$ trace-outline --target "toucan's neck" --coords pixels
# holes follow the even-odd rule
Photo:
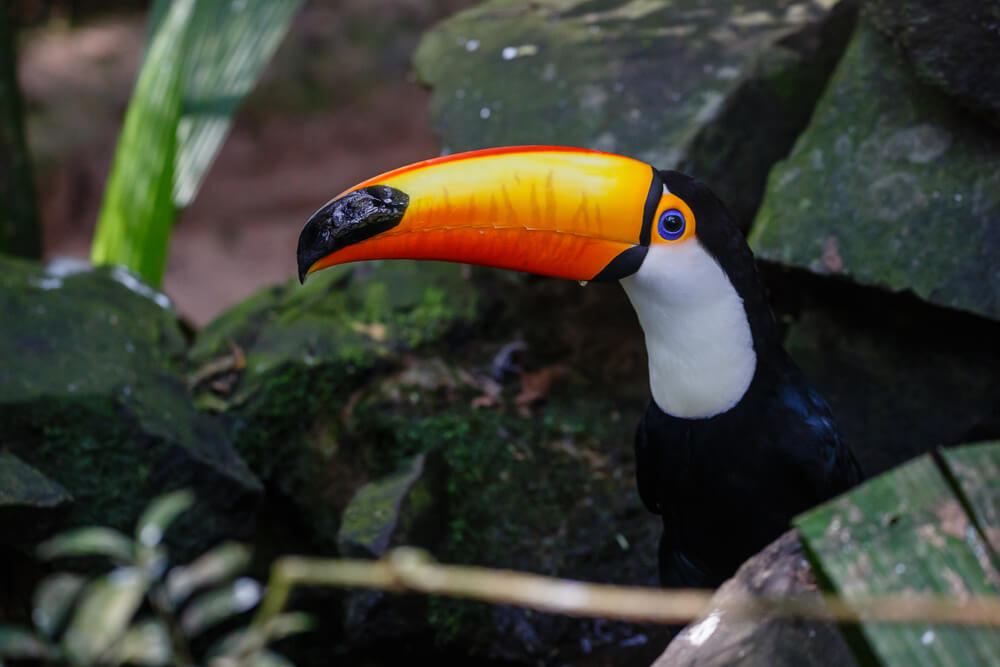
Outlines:
[[[667,414],[683,418],[708,418],[731,409],[741,400],[752,382],[758,363],[753,334],[743,300],[718,262],[696,240],[666,251],[663,246],[652,246],[639,271],[621,281],[635,309],[645,335],[649,366],[650,386],[654,402]]]

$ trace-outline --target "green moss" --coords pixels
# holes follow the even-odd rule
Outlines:
[[[396,261],[368,263],[323,271],[309,278],[305,286],[291,284],[268,290],[222,315],[199,335],[192,350],[192,367],[197,369],[230,352],[229,340],[235,341],[244,351],[246,364],[231,391],[215,397],[210,386],[199,389],[201,396],[212,395],[219,400],[201,402],[222,409],[235,445],[254,471],[295,500],[309,519],[321,548],[333,549],[341,510],[353,492],[365,479],[364,475],[344,475],[330,470],[340,436],[340,412],[370,377],[394,366],[403,353],[441,341],[455,326],[474,320],[479,307],[478,291],[463,275],[463,268],[453,264]]]

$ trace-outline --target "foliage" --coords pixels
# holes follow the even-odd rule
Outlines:
[[[153,285],[160,285],[164,272],[171,230],[179,208],[191,203],[228,131],[232,116],[245,95],[249,92],[284,35],[302,0],[279,0],[263,3],[235,2],[218,3],[187,0],[158,0],[151,13],[150,43],[126,116],[106,189],[91,251],[93,263],[125,264]]]
[[[115,564],[109,573],[91,578],[78,573],[58,572],[42,580],[36,591],[32,614],[35,631],[0,626],[0,661],[12,659],[78,667],[102,665],[182,665],[205,664],[215,667],[290,665],[284,658],[264,648],[268,642],[309,628],[309,620],[301,614],[287,613],[276,616],[267,624],[232,632],[210,647],[199,659],[192,653],[192,643],[211,629],[254,608],[263,594],[260,583],[239,574],[249,562],[250,554],[246,546],[232,542],[219,545],[187,564],[170,567],[163,539],[168,526],[194,503],[190,491],[178,491],[155,500],[137,521],[134,538],[105,527],[82,527],[57,536],[39,545],[37,554],[44,559],[102,557]]]

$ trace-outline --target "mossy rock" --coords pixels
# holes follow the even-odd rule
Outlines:
[[[304,286],[292,283],[267,289],[220,316],[199,334],[189,354],[194,373],[206,378],[198,391],[200,405],[208,411],[221,412],[236,445],[256,473],[295,503],[305,516],[317,548],[335,552],[340,513],[354,492],[369,478],[362,468],[352,467],[340,446],[342,415],[351,398],[373,374],[393,368],[408,351],[447,339],[476,318],[480,293],[467,277],[468,270],[455,264],[404,262],[400,261],[338,267],[313,275]],[[231,358],[235,348],[246,362],[213,370],[220,360]]]
[[[224,536],[247,535],[260,489],[259,483],[236,453],[219,424],[196,410],[183,375],[186,342],[176,316],[164,298],[121,269],[102,269],[63,276],[48,273],[37,264],[0,258],[0,307],[6,320],[0,339],[0,443],[66,489],[76,500],[66,518],[68,525],[101,524],[128,530],[151,499],[166,491],[190,486],[198,496],[198,509],[171,534],[179,537],[178,552],[189,555]]]
[[[861,284],[912,292],[932,303],[1000,319],[1000,136],[994,128],[966,114],[934,89],[924,86],[898,58],[888,40],[862,20],[812,119],[789,158],[776,166],[769,177],[767,194],[754,224],[751,243],[759,257],[821,273],[845,276]]]
[[[579,146],[630,155],[662,169],[682,169],[710,184],[746,226],[760,200],[768,168],[785,154],[804,125],[851,29],[854,2],[801,3],[790,0],[755,0],[730,6],[688,0],[623,3],[619,0],[548,0],[530,3],[494,0],[459,13],[426,34],[415,55],[417,74],[432,87],[431,118],[447,152],[510,144],[551,144]]]
[[[617,286],[587,286],[435,263],[385,262],[319,272],[303,288],[293,283],[267,290],[224,315],[198,335],[192,353],[195,371],[233,356],[233,345],[242,350],[245,366],[207,378],[199,392],[203,408],[220,412],[239,448],[275,494],[291,500],[294,511],[282,514],[313,551],[340,552],[346,532],[382,534],[363,527],[351,500],[360,488],[404,488],[389,481],[417,457],[434,451],[443,464],[443,480],[429,499],[441,524],[430,540],[398,527],[391,539],[418,540],[443,562],[505,567],[607,582],[655,584],[659,520],[642,509],[635,488],[631,437],[648,395],[642,336],[625,296]],[[368,656],[393,644],[520,661],[578,657],[588,641],[595,652],[620,650],[617,643],[643,633],[638,626],[571,619],[470,602],[432,598],[421,603],[425,613],[401,626],[386,624],[383,635],[345,631],[343,650]],[[521,368],[498,380],[492,377],[496,359],[513,339],[529,348],[514,360]],[[347,608],[347,620],[378,611],[380,602],[371,596]]]

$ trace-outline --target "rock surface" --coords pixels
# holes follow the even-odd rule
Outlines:
[[[1000,4],[978,0],[960,0],[944,3],[933,0],[870,0],[865,8],[874,25],[895,43],[921,81],[928,83],[969,109],[980,113],[995,125],[1000,126],[1000,70],[997,66],[997,55],[1000,51]]]
[[[35,264],[0,258],[0,306],[5,322],[0,340],[0,432],[5,447],[63,487],[76,500],[65,519],[70,525],[99,524],[129,529],[153,496],[188,485],[197,493],[199,504],[193,519],[182,520],[176,533],[187,541],[179,546],[179,553],[191,555],[190,549],[203,549],[222,536],[247,535],[261,486],[239,457],[219,425],[195,409],[182,372],[186,343],[176,318],[162,297],[122,270],[98,270],[66,275],[51,274]]]
[[[807,119],[846,38],[853,18],[853,3],[758,0],[725,7],[691,0],[622,3],[615,0],[551,0],[529,3],[494,0],[455,15],[427,34],[414,55],[419,76],[432,87],[431,120],[447,151],[513,144],[556,144],[580,146],[630,155],[660,168],[679,168],[709,182],[745,225],[758,204],[768,168],[786,153]]]
[[[817,272],[845,276],[863,284],[911,291],[933,303],[1000,319],[1000,132],[953,107],[948,99],[920,82],[897,58],[890,43],[867,22],[861,22],[810,123],[787,160],[776,166],[769,177],[767,194],[755,221],[750,241],[759,257]]]
[[[712,611],[683,630],[671,643],[652,667],[730,667],[853,667],[857,664],[835,624],[828,622],[781,618],[769,613],[749,620],[735,616],[733,611],[751,596],[810,596],[817,592],[817,585],[796,531],[789,531],[743,565],[733,578],[723,584],[712,599]]]

